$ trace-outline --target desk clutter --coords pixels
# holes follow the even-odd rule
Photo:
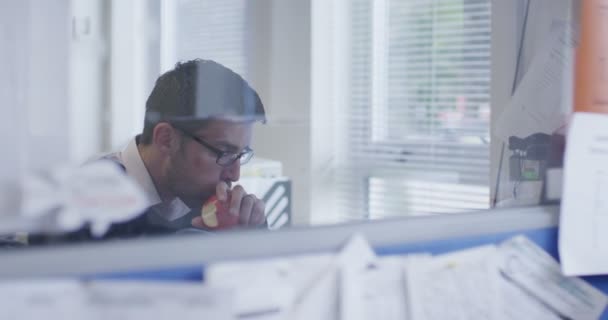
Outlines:
[[[563,276],[558,262],[533,242],[522,236],[516,236],[496,245],[486,245],[440,255],[418,254],[399,256],[377,256],[362,236],[355,236],[337,255],[317,255],[215,264],[206,269],[206,280],[209,285],[233,288],[236,293],[236,312],[242,318],[257,315],[256,319],[319,319],[378,320],[404,319],[417,320],[452,319],[598,319],[604,310],[608,299],[603,293],[579,278]]]
[[[377,256],[364,237],[355,235],[338,253],[290,256],[276,258],[216,263],[205,267],[205,282],[139,281],[120,281],[36,280],[0,282],[0,318],[37,319],[45,318],[60,319],[320,319],[376,320],[407,319],[598,319],[604,311],[608,298],[601,292],[580,278],[563,276],[558,262],[525,236],[515,236],[495,245],[485,245],[437,255],[421,254]]]

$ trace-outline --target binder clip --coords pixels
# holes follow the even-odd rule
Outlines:
[[[510,179],[517,182],[530,181],[538,181],[543,180],[545,175],[549,153],[551,140],[551,136],[543,133],[536,133],[522,139],[514,136],[509,137],[508,148],[513,152],[509,159],[509,165]]]

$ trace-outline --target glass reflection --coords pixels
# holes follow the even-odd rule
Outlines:
[[[174,1],[148,1],[132,4],[92,0],[70,3],[74,17],[68,43],[62,43],[70,54],[64,70],[70,108],[58,112],[70,119],[58,124],[67,130],[63,160],[77,164],[110,161],[139,186],[150,203],[144,213],[115,223],[99,238],[88,225],[57,234],[27,230],[4,237],[5,245],[37,244],[195,233],[209,234],[226,230],[274,230],[279,228],[409,216],[446,214],[490,208],[491,170],[497,164],[490,160],[491,4],[491,0],[451,0],[413,4],[409,1],[359,0],[336,2],[332,13],[322,17],[307,1],[178,0]],[[58,162],[24,169],[51,171]],[[44,123],[38,117],[27,130]]]

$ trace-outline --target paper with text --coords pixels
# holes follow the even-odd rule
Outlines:
[[[404,320],[408,319],[405,279],[405,270],[407,258],[403,256],[377,258],[362,266],[346,267],[341,270],[340,285],[341,298],[340,309],[340,315],[342,320]]]
[[[85,319],[164,319],[197,320],[202,318],[211,319],[233,319],[233,290],[226,288],[212,288],[206,287],[199,283],[159,282],[102,281],[85,284],[87,305],[96,314]]]
[[[296,299],[296,293],[315,280],[316,274],[323,274],[331,261],[331,255],[310,255],[306,256],[249,261],[227,262],[210,265],[205,271],[205,280],[208,285],[234,288],[236,292],[236,315],[241,318],[264,319],[285,319],[290,307]]]
[[[377,257],[366,239],[361,234],[356,234],[348,239],[348,241],[339,253],[335,255],[329,265],[320,273],[315,276],[317,280],[312,282],[304,288],[300,289],[296,300],[289,315],[288,319],[304,320],[313,319],[344,319],[340,313],[344,311],[341,304],[345,301],[341,295],[345,293],[341,288],[340,274],[352,270],[360,270],[372,262],[376,261]],[[327,296],[333,293],[333,297]]]
[[[608,115],[583,113],[575,113],[567,138],[564,168],[564,185],[562,195],[560,222],[559,247],[563,273],[567,275],[581,275],[604,274],[608,273],[608,137]]]
[[[409,307],[412,320],[457,319],[499,319],[500,311],[499,296],[499,276],[495,258],[496,246],[484,246],[432,257],[428,256],[415,256],[407,260],[406,281],[408,287]]]
[[[21,319],[25,320],[36,319],[63,319],[67,320],[78,319],[87,319],[87,310],[85,303],[85,299],[82,288],[78,282],[74,281],[60,281],[16,281],[0,282],[0,318],[5,319]]]
[[[500,282],[501,309],[503,315],[498,319],[513,320],[525,319],[544,320],[564,320],[561,316],[547,305],[543,303],[536,297],[528,293],[511,280],[503,276]]]
[[[231,287],[237,291],[237,314],[238,318],[267,319],[329,319],[334,320],[339,317],[339,301],[340,293],[338,285],[339,277],[339,271],[343,268],[357,268],[377,258],[365,239],[361,236],[353,236],[338,254],[309,255],[251,261],[243,261],[219,263],[209,266],[206,270],[206,283],[213,286]]]
[[[559,20],[554,22],[554,26],[539,51],[533,59],[528,70],[520,82],[511,99],[500,115],[494,130],[495,136],[506,142],[511,135],[524,138],[534,133],[540,132],[550,134],[564,124],[571,109],[572,100],[571,83],[573,63],[573,57],[577,42],[576,34],[577,30],[574,23]]]
[[[233,292],[229,289],[209,288],[197,283],[143,282],[118,281],[114,282],[88,282],[84,283],[71,280],[38,280],[34,281],[12,281],[0,283],[0,319],[60,319],[64,320],[77,319],[118,319],[122,320],[141,319],[206,319],[233,320]]]
[[[533,242],[522,236],[518,236],[502,243],[499,247],[500,267],[502,274],[515,285],[543,303],[557,314],[570,319],[596,319],[602,314],[608,300],[604,294],[580,278],[567,277],[562,274],[559,264],[547,253]]]

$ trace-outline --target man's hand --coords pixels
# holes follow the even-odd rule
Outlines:
[[[216,195],[220,201],[230,201],[229,206],[229,212],[231,215],[239,217],[239,224],[245,226],[257,226],[263,224],[265,221],[265,204],[253,194],[247,194],[243,187],[239,185],[235,186],[232,190],[229,190],[228,185],[221,181],[216,188]]]
[[[219,182],[216,188],[216,195],[219,201],[224,203],[229,212],[228,214],[238,217],[238,226],[260,226],[266,223],[265,214],[265,203],[252,194],[247,194],[243,187],[238,185],[231,190],[226,182]],[[192,219],[192,226],[199,228],[205,228],[202,218],[199,216]]]

